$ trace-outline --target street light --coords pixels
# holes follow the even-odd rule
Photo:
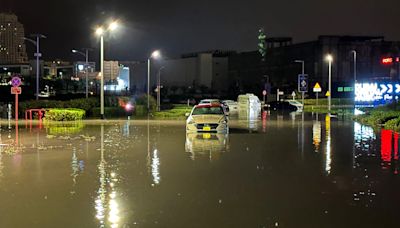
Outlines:
[[[36,58],[36,100],[38,100],[39,96],[39,75],[39,59],[42,55],[40,52],[40,38],[47,38],[47,37],[41,34],[32,34],[31,37],[36,38],[36,41],[32,39],[24,37],[24,40],[30,41],[32,43],[36,46],[36,52],[34,55]]]
[[[161,57],[161,54],[159,50],[154,50],[148,59],[148,67],[147,84],[147,108],[148,114],[150,111],[150,103],[149,105],[150,99],[150,76],[151,60],[152,58],[157,59]]]
[[[100,115],[101,119],[104,119],[104,34],[108,31],[109,32],[114,31],[118,26],[118,21],[114,21],[109,24],[107,31],[102,26],[97,27],[96,31],[95,29],[95,34],[100,37],[100,76],[101,80],[100,97]]]
[[[330,113],[331,110],[331,95],[332,97],[331,88],[331,80],[332,70],[332,66],[333,56],[330,54],[329,53],[326,57],[326,61],[328,61],[328,90],[329,94],[328,99],[328,109]]]
[[[297,63],[301,63],[302,65],[302,74],[304,78],[305,70],[305,61],[303,60],[296,60],[293,62]],[[302,97],[302,102],[304,108],[304,91],[301,91]]]
[[[163,65],[162,68],[161,66],[158,72],[157,88],[157,111],[160,111],[161,101],[161,93],[160,95],[161,91],[161,70],[165,68]]]
[[[86,83],[85,82],[86,86],[86,91],[85,89],[86,98],[88,98],[88,65],[89,51],[93,50],[89,48],[83,48],[81,49],[85,51],[86,52],[77,51],[79,50],[74,49],[70,50],[74,53],[76,53],[81,55],[85,57],[86,63],[85,67]]]

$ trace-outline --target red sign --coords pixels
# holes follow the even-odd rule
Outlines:
[[[21,87],[11,87],[11,94],[21,94],[22,90]]]
[[[392,64],[393,62],[393,58],[389,57],[387,58],[383,58],[382,60],[382,64]]]

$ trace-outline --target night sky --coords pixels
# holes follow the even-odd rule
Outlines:
[[[110,18],[119,19],[123,25],[121,29],[106,40],[106,59],[127,60],[145,60],[152,50],[159,48],[169,57],[178,56],[183,53],[216,49],[241,51],[246,50],[257,50],[257,31],[259,27],[263,27],[268,37],[285,36],[292,36],[295,42],[306,41],[316,39],[318,35],[383,35],[388,40],[400,40],[399,18],[398,11],[400,4],[400,0],[291,0],[272,1],[268,0],[213,0],[194,1],[184,0],[37,0],[0,0],[0,12],[14,12],[24,25],[26,34],[39,32],[49,37],[42,42],[42,50],[44,58],[48,60],[58,58],[70,60],[76,60],[81,58],[70,53],[72,48],[99,46],[93,32],[98,23],[105,22]],[[91,54],[97,59],[98,50]],[[29,53],[30,59],[33,53]]]

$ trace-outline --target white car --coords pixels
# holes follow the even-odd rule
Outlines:
[[[290,104],[296,107],[297,109],[297,111],[302,111],[303,109],[303,104],[300,102],[296,100],[285,100]]]
[[[228,132],[229,128],[228,127],[228,119],[223,108],[220,104],[199,104],[194,107],[191,112],[186,122],[186,132],[214,132],[223,133]]]

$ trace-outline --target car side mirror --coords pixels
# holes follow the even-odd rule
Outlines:
[[[190,113],[185,113],[185,116],[188,117],[189,117]]]

